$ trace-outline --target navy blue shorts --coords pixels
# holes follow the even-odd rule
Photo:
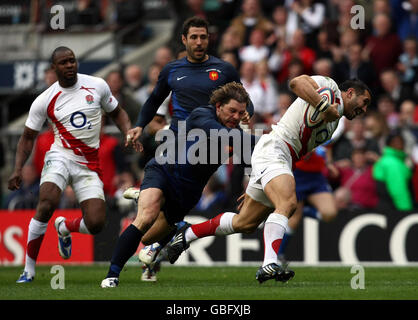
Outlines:
[[[157,188],[163,191],[165,201],[161,209],[164,213],[166,219],[169,224],[173,225],[178,222],[183,220],[185,215],[187,215],[190,210],[193,209],[200,199],[201,195],[201,190],[192,186],[188,186],[177,179],[170,173],[166,166],[158,164],[155,159],[151,159],[144,168],[144,178],[141,184],[141,191],[150,188]]]
[[[296,184],[296,193],[298,201],[304,201],[308,196],[316,193],[325,192],[332,192],[332,189],[328,183],[327,179],[325,177],[322,173],[314,172],[307,172],[296,169],[293,172],[295,178]]]

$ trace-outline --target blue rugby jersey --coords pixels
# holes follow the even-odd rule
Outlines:
[[[225,84],[233,81],[241,83],[239,75],[235,68],[230,64],[214,56],[209,56],[208,60],[201,63],[192,63],[187,60],[187,57],[173,61],[167,64],[160,73],[156,86],[150,96],[145,103],[140,112],[136,125],[144,128],[153,118],[159,107],[169,94],[172,92],[172,96],[173,114],[170,128],[176,131],[178,120],[185,120],[194,109],[200,106],[209,104],[210,96],[213,91],[219,87]],[[253,104],[247,107],[248,112],[252,116],[254,112]]]
[[[216,108],[211,105],[199,107],[195,109],[186,120],[184,132],[181,128],[175,138],[175,153],[167,153],[171,164],[166,163],[161,166],[166,173],[170,182],[180,194],[187,190],[184,201],[187,201],[187,197],[198,200],[204,187],[211,176],[228,158],[234,154],[239,157],[242,165],[250,166],[251,154],[259,137],[245,133],[241,128],[235,128],[236,138],[240,139],[240,150],[234,150],[233,140],[229,139],[229,150],[221,150],[221,135],[211,139],[211,130],[223,130],[224,134],[228,134],[232,129],[223,126],[218,120],[216,113]],[[204,145],[206,154],[205,163],[197,163],[191,164],[187,158],[186,163],[179,161],[179,156],[187,154],[192,147],[196,150],[196,143],[203,137],[197,137],[193,140],[190,136],[190,132],[194,129],[200,129],[204,131],[207,139]],[[179,143],[179,139],[184,139],[181,141],[187,141],[185,154],[183,150],[178,150]],[[215,138],[218,142],[218,149],[213,149],[213,144]],[[217,157],[216,161],[210,160],[214,152]],[[154,157],[150,162],[156,161]],[[183,197],[181,194],[177,196]]]

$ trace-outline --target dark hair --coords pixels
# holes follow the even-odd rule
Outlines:
[[[391,144],[395,138],[399,138],[405,143],[404,137],[403,136],[401,130],[397,128],[398,129],[393,129],[388,135],[386,138],[386,144],[387,146],[391,145]]]
[[[365,91],[368,91],[370,95],[370,97],[372,97],[372,93],[369,87],[362,81],[358,79],[351,79],[343,82],[339,87],[340,90],[344,92],[346,92],[349,88],[353,88],[358,96],[364,94]]]
[[[209,34],[209,26],[208,22],[204,19],[196,16],[189,18],[183,23],[182,34],[183,35],[186,37],[191,27],[204,27]]]
[[[250,99],[248,94],[242,84],[235,82],[229,82],[212,92],[209,103],[214,106],[218,103],[222,105],[227,104],[232,98],[240,103],[246,103],[247,107],[250,103]]]
[[[58,53],[66,51],[69,51],[73,53],[73,51],[69,48],[65,46],[60,46],[55,49],[54,50],[51,55],[50,59],[50,63],[54,63],[55,58]]]

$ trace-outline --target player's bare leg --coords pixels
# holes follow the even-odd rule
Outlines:
[[[338,211],[335,199],[332,193],[328,192],[322,192],[316,193],[311,195],[307,198],[308,202],[317,210],[319,214],[317,218],[325,222],[330,222],[336,218]]]
[[[58,186],[51,182],[45,182],[40,186],[39,199],[34,217],[30,221],[28,229],[28,236],[26,252],[25,266],[24,271],[17,281],[19,283],[31,282],[35,275],[35,266],[38,255],[48,223],[59,203],[61,195],[61,190]]]
[[[111,264],[106,278],[102,281],[101,286],[104,288],[117,286],[119,282],[119,275],[123,267],[131,256],[134,254],[138,247],[144,234],[150,229],[160,213],[164,200],[163,192],[157,188],[148,188],[150,189],[141,190],[138,202],[138,212],[136,217],[132,224],[126,228],[119,238],[111,260]]]
[[[260,283],[273,278],[279,281],[287,281],[294,277],[294,271],[283,269],[277,264],[278,260],[277,256],[285,232],[287,228],[289,218],[294,212],[297,206],[297,202],[295,190],[295,181],[292,175],[286,174],[281,174],[268,182],[264,188],[264,192],[269,199],[273,204],[275,208],[274,212],[269,215],[264,226],[264,259],[262,265],[256,274],[256,278]]]

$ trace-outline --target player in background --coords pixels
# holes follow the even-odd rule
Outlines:
[[[212,92],[219,87],[230,82],[235,82],[240,83],[240,76],[234,67],[230,64],[216,57],[207,54],[209,42],[208,22],[200,17],[191,17],[184,22],[181,38],[186,50],[186,56],[178,60],[173,61],[167,64],[160,73],[157,84],[149,97],[141,109],[136,125],[129,131],[129,135],[132,141],[137,141],[141,135],[144,128],[153,118],[160,106],[171,92],[171,96],[173,108],[173,113],[170,125],[170,129],[177,133],[177,125],[178,121],[184,120],[188,117],[192,110],[200,106],[208,104]],[[248,118],[253,115],[254,111],[252,103],[247,106]]]
[[[264,258],[263,263],[256,273],[256,279],[261,283],[270,279],[282,280],[286,278],[291,279],[294,274],[281,267],[278,263],[278,251],[288,224],[288,219],[294,212],[297,206],[297,201],[295,189],[295,181],[292,170],[296,161],[322,143],[327,141],[335,130],[340,119],[343,115],[350,120],[359,115],[365,113],[371,100],[371,91],[361,80],[349,80],[342,83],[340,89],[332,79],[327,77],[302,75],[291,79],[290,88],[299,97],[292,104],[277,125],[273,125],[270,133],[262,136],[255,147],[251,158],[252,173],[239,214],[228,212],[222,213],[214,218],[202,223],[193,225],[178,231],[174,240],[167,248],[167,252],[170,263],[174,263],[183,251],[187,249],[192,241],[208,236],[221,235],[228,235],[234,233],[252,233],[266,219],[264,227]],[[330,98],[321,95],[317,92],[324,88]]]
[[[146,237],[150,244],[167,237],[175,227],[175,223],[182,221],[184,217],[200,200],[203,189],[214,172],[231,156],[238,157],[241,163],[245,163],[245,157],[249,155],[256,142],[256,137],[246,134],[239,126],[240,122],[246,113],[246,108],[250,102],[248,94],[240,83],[231,82],[224,85],[212,93],[209,105],[195,108],[185,122],[185,130],[180,130],[174,141],[175,151],[167,154],[168,161],[161,165],[158,155],[147,163],[138,201],[138,211],[136,219],[125,230],[120,236],[112,257],[110,266],[106,277],[100,285],[104,288],[118,286],[120,272],[127,261],[134,254],[140,243]],[[190,158],[195,155],[198,149],[199,160]],[[197,129],[201,134],[195,136]],[[191,139],[189,133],[193,135],[195,140]],[[184,143],[185,151],[180,147]]]
[[[103,79],[78,73],[78,63],[72,50],[66,47],[58,47],[52,52],[51,65],[57,76],[57,81],[37,97],[30,108],[23,133],[18,142],[14,170],[8,181],[8,189],[13,190],[19,189],[22,179],[22,168],[32,152],[35,140],[45,121],[48,120],[54,131],[54,142],[45,156],[44,166],[41,175],[39,199],[34,217],[30,220],[29,227],[24,271],[16,282],[21,283],[31,282],[34,278],[36,261],[48,223],[59,203],[62,193],[69,184],[73,187],[82,211],[82,217],[67,221],[64,217],[55,218],[55,227],[58,234],[58,246],[60,255],[67,260],[71,255],[71,232],[78,232],[88,234],[97,234],[103,228],[106,218],[105,201],[98,156],[99,151],[102,111],[106,112],[113,120],[125,138],[131,126],[128,116],[112,95],[108,86]]]

